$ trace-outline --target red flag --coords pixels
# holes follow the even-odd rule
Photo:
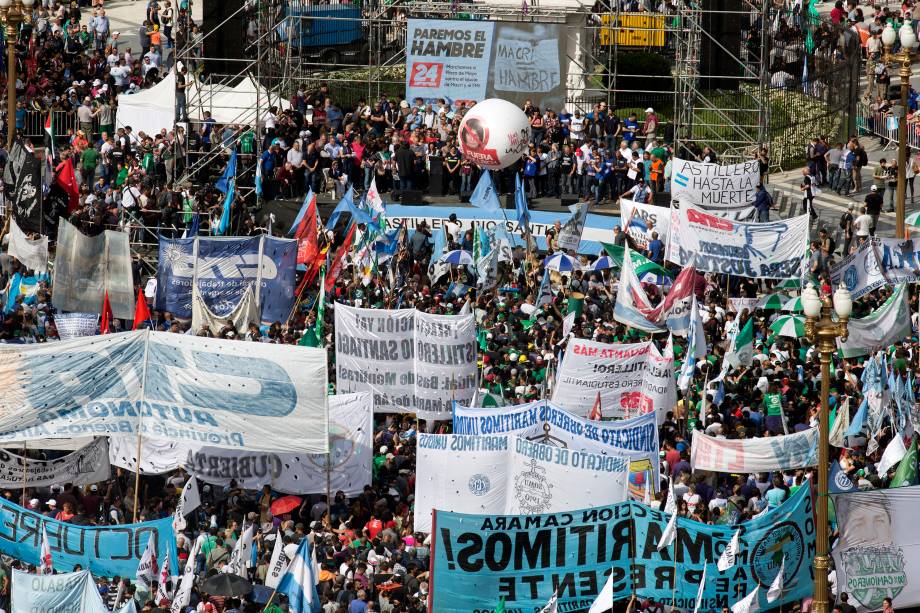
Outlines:
[[[141,323],[152,319],[144,294],[143,289],[139,289],[138,297],[132,330],[137,330]]]
[[[315,260],[319,252],[319,247],[317,235],[317,219],[316,198],[314,194],[309,203],[307,213],[301,221],[296,230],[295,236],[298,240],[298,247],[297,264],[305,264],[308,270]]]
[[[324,290],[328,293],[334,287],[336,279],[340,273],[343,266],[345,256],[350,251],[354,236],[355,231],[357,224],[352,223],[344,241],[335,254],[333,260],[330,264],[330,268],[326,274],[326,281]]]
[[[107,290],[105,290],[104,299],[102,309],[100,327],[100,334],[108,334],[110,331],[110,326],[113,319],[113,314]]]
[[[593,420],[600,421],[603,417],[601,407],[601,397],[600,392],[597,392],[596,400],[588,416],[588,420]]]
[[[55,183],[63,189],[69,195],[68,208],[68,214],[79,208],[79,197],[80,191],[73,164],[72,158],[68,158],[60,163],[56,170],[56,175]]]

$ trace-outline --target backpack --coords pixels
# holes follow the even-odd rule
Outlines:
[[[868,163],[868,157],[866,152],[864,148],[860,148],[857,152],[857,156],[858,160],[860,166],[866,166]]]
[[[847,211],[847,213],[842,214],[839,221],[839,225],[840,229],[845,230],[847,229],[850,219],[850,215]]]

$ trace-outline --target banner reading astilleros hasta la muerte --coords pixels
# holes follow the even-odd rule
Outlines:
[[[672,165],[671,193],[672,201],[680,206],[687,204],[696,206],[712,214],[741,221],[753,219],[754,211],[752,205],[756,197],[756,187],[759,182],[759,164],[756,159],[737,164],[723,165],[697,162],[675,158]]]
[[[673,544],[658,552],[657,546],[670,516],[635,502],[545,515],[471,515],[436,511],[431,550],[433,562],[429,609],[441,613],[471,613],[490,610],[504,597],[507,612],[539,612],[557,588],[560,612],[587,610],[611,575],[614,601],[632,597],[652,599],[669,610],[672,606],[689,611],[694,608],[705,564],[706,579],[700,611],[710,611],[733,605],[758,588],[758,610],[775,608],[813,594],[812,560],[815,552],[815,529],[810,488],[802,487],[783,505],[738,526],[713,526],[680,518]],[[739,552],[734,566],[721,573],[715,563],[740,526],[741,530]],[[784,579],[782,597],[768,604],[766,594],[782,566]]]

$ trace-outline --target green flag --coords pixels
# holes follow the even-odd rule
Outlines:
[[[917,441],[914,437],[906,454],[901,460],[890,484],[891,488],[906,486],[918,485],[918,468]]]
[[[494,613],[505,613],[505,600],[504,596],[502,596],[494,610]]]
[[[653,262],[644,256],[640,252],[630,249],[630,258],[637,276],[640,277],[649,272],[655,274],[674,278],[672,274],[661,266]],[[602,243],[604,250],[618,267],[622,267],[624,252],[624,247],[607,243]]]
[[[747,367],[751,366],[753,358],[753,317],[750,317],[742,329],[737,332],[734,337],[729,351],[725,355],[725,362],[734,368]]]

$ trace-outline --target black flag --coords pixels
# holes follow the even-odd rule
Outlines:
[[[40,161],[35,157],[34,152],[25,147],[19,139],[13,145],[9,155],[9,159],[4,172],[3,180],[7,187],[8,200],[12,205],[12,215],[19,227],[27,233],[47,233],[43,226],[41,199],[42,194],[41,175],[42,166]]]

